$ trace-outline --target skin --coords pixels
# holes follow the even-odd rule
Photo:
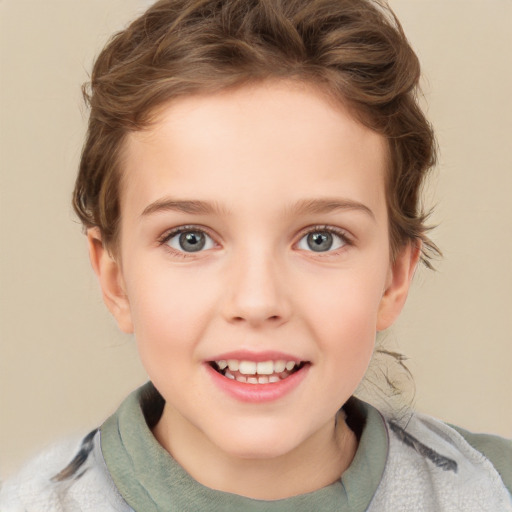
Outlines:
[[[161,110],[157,122],[145,131],[130,134],[126,140],[119,248],[114,257],[103,247],[98,229],[89,230],[90,257],[101,284],[105,301],[123,331],[135,334],[141,359],[150,378],[166,400],[162,418],[154,430],[155,437],[196,480],[209,487],[260,499],[278,499],[316,490],[337,480],[353,459],[358,442],[338,412],[363,378],[373,352],[376,332],[390,327],[402,309],[418,257],[418,248],[407,243],[391,262],[385,192],[386,146],[384,139],[352,118],[342,106],[332,104],[314,87],[288,82],[271,82],[210,95],[196,95],[175,101]],[[261,403],[240,402],[213,385],[205,363],[233,350],[260,351],[279,350],[308,363],[308,372],[297,387],[277,400]],[[187,253],[171,231],[179,226],[193,226],[209,235],[204,250]],[[307,233],[334,230],[332,249],[315,253],[307,242]],[[208,212],[201,209],[175,208],[178,201],[206,201]]]

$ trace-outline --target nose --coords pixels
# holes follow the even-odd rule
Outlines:
[[[223,307],[224,318],[231,323],[247,324],[252,327],[277,326],[287,322],[291,314],[290,293],[286,281],[286,273],[273,254],[259,250],[241,254],[230,262],[230,272]]]

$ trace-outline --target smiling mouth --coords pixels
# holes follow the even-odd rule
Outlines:
[[[250,384],[268,384],[280,382],[301,369],[309,363],[305,361],[300,362],[283,360],[259,362],[231,359],[227,360],[211,361],[209,364],[213,369],[228,379]]]

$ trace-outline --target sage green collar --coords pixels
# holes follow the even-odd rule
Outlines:
[[[275,501],[256,500],[207,488],[196,481],[182,468],[156,440],[147,424],[155,420],[150,420],[151,400],[162,400],[150,382],[130,394],[116,412],[101,426],[101,448],[108,469],[122,497],[135,511],[154,512],[213,511],[282,512],[295,512],[316,510],[346,512],[362,512],[366,510],[380,482],[386,461],[388,446],[387,432],[383,418],[375,408],[357,399],[351,399],[351,405],[364,422],[357,451],[353,462],[338,481],[326,487],[310,493]]]

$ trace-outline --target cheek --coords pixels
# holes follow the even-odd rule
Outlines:
[[[349,374],[354,378],[361,378],[372,355],[376,336],[378,312],[385,276],[369,271],[365,273],[356,273],[352,274],[340,272],[339,275],[332,275],[325,279],[322,287],[318,281],[316,287],[310,287],[307,297],[308,306],[304,305],[301,309],[307,312],[307,324],[320,345],[329,365],[333,368],[337,366],[339,371],[343,370],[345,375]],[[303,300],[306,301],[306,296],[302,294]]]
[[[340,271],[326,273],[322,276],[317,276],[314,282],[305,283],[301,291],[298,295],[300,300],[308,303],[308,307],[319,320],[316,324],[330,330],[341,328],[348,333],[354,334],[365,326],[372,332],[376,332],[377,315],[385,284],[385,272],[374,272],[364,269],[360,272]]]
[[[211,305],[215,303],[211,298],[211,289],[205,289],[203,281],[185,272],[170,272],[168,268],[159,268],[155,265],[146,265],[147,270],[138,272],[135,278],[127,284],[127,290],[130,301],[130,307],[134,328],[135,335],[142,358],[156,358],[170,356],[174,359],[178,358],[187,351],[189,352],[199,340],[203,333],[203,328],[211,314]]]

